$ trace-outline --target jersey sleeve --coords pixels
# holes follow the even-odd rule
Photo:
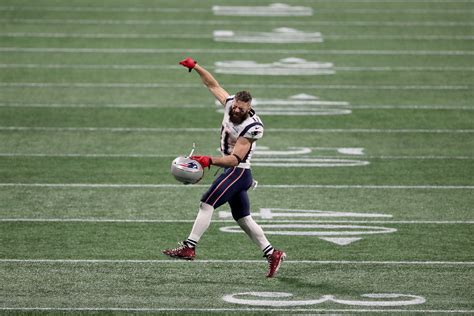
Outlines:
[[[255,140],[259,139],[263,137],[264,129],[263,124],[259,123],[260,122],[255,122],[245,127],[243,131],[241,132],[239,136],[254,140]]]

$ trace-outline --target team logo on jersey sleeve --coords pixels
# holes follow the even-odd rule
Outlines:
[[[255,137],[256,136],[260,134],[261,132],[262,134],[262,132],[259,127],[256,127],[251,133],[251,135]]]

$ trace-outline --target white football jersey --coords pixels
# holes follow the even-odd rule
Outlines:
[[[253,140],[257,140],[263,137],[264,128],[262,122],[253,109],[250,110],[249,115],[246,120],[239,124],[235,124],[230,121],[230,116],[229,114],[234,100],[234,96],[229,96],[226,100],[221,130],[221,143],[220,150],[223,155],[231,155],[238,137],[244,137]],[[253,141],[249,152],[243,158],[238,167],[250,169],[250,160],[255,149],[256,143],[257,142]]]

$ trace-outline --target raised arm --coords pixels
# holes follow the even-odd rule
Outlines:
[[[212,75],[212,74],[203,67],[197,64],[197,62],[189,57],[179,63],[190,70],[194,69],[198,73],[203,83],[221,104],[224,105],[226,100],[229,96],[228,92],[222,88],[215,78]]]

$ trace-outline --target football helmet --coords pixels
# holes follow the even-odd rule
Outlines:
[[[171,173],[177,181],[186,184],[195,184],[199,182],[202,178],[204,174],[204,171],[200,163],[195,160],[188,157],[180,156],[173,160],[171,167]]]

